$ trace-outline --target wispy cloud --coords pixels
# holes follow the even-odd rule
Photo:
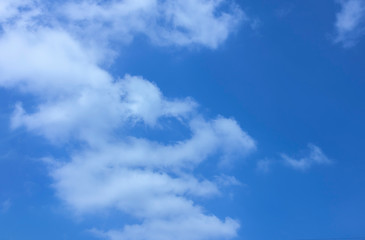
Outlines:
[[[339,13],[337,13],[335,26],[336,30],[336,34],[334,39],[335,43],[341,44],[345,47],[350,47],[354,46],[365,33],[365,1],[361,0],[341,0],[337,2],[341,5],[341,9]]]
[[[271,168],[273,164],[273,161],[268,159],[258,160],[256,167],[256,170],[263,173],[267,173],[271,171]]]
[[[294,9],[294,5],[292,4],[287,4],[283,6],[280,6],[282,7],[276,9],[274,13],[276,17],[280,18],[281,19],[282,19],[288,16],[292,13]]]
[[[308,148],[304,155],[298,158],[289,157],[288,155],[284,154],[281,155],[283,160],[286,165],[294,169],[298,170],[302,170],[302,171],[310,169],[312,166],[317,165],[328,165],[332,163],[332,159],[331,161],[323,152],[320,148],[313,144],[308,144]]]
[[[12,203],[10,199],[8,199],[4,201],[0,204],[0,212],[3,213],[7,212],[11,207],[12,205]]]
[[[245,13],[235,4],[228,4],[228,1],[216,0],[187,0],[165,1],[150,0],[138,1],[129,0],[125,1],[76,1],[67,3],[60,9],[60,13],[67,17],[72,24],[76,23],[79,31],[85,34],[92,34],[95,32],[103,33],[99,36],[105,36],[126,41],[130,41],[135,34],[145,34],[154,44],[161,45],[171,45],[184,46],[195,44],[215,48],[220,45],[237,26],[240,22],[249,20]],[[222,4],[228,5],[228,11],[225,12],[219,11]]]
[[[240,186],[244,185],[233,176],[229,176],[222,174],[221,175],[217,175],[215,178],[215,182],[219,185],[217,186]]]
[[[38,15],[41,11],[41,9],[36,6],[38,1],[36,0],[2,0],[0,4],[0,23],[4,24],[10,21],[14,22],[15,19],[17,25],[20,25],[25,23],[33,17]]]
[[[226,164],[235,159],[241,159],[256,149],[256,143],[239,125],[234,119],[220,116],[208,119],[203,116],[197,103],[190,98],[174,99],[165,97],[157,85],[139,76],[126,75],[122,78],[116,78],[103,67],[118,53],[118,48],[111,47],[112,40],[122,44],[130,42],[137,33],[147,36],[154,45],[202,46],[214,49],[222,44],[239,23],[248,19],[242,10],[224,0],[172,1],[145,0],[141,1],[71,1],[47,5],[37,0],[23,1],[3,1],[0,10],[8,13],[1,18],[2,30],[0,37],[0,86],[34,96],[36,100],[36,107],[30,109],[20,102],[16,104],[11,121],[13,128],[22,128],[47,139],[53,144],[75,143],[72,153],[66,161],[49,159],[50,175],[54,181],[53,186],[59,198],[75,213],[80,215],[115,210],[124,212],[135,218],[140,224],[126,226],[118,230],[105,229],[93,230],[95,234],[107,239],[191,239],[195,240],[232,238],[236,236],[239,222],[230,218],[220,219],[194,203],[194,199],[214,197],[224,185],[238,183],[235,178],[226,176],[219,182],[195,174],[194,170],[204,161],[218,158]],[[173,142],[161,142],[144,137],[133,135],[133,130],[140,128],[151,130],[169,131],[164,127],[167,120],[174,120],[187,131],[186,139]],[[219,7],[226,3],[225,12]]]

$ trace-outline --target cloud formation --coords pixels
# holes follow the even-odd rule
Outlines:
[[[114,240],[143,240],[147,239],[156,240],[168,240],[172,239],[183,240],[189,239],[193,240],[226,239],[232,238],[236,236],[236,232],[239,224],[231,219],[227,218],[223,223],[214,216],[209,216],[201,214],[195,214],[197,215],[184,219],[176,219],[165,221],[161,220],[144,222],[143,225],[134,225],[125,227],[122,231],[114,231],[102,232],[95,230],[92,232],[97,236]]]
[[[228,239],[236,236],[239,222],[228,217],[223,220],[209,213],[204,207],[195,203],[195,199],[203,199],[220,195],[220,189],[228,184],[238,184],[234,177],[228,176],[208,179],[200,174],[196,176],[195,169],[204,161],[214,161],[218,164],[227,164],[236,159],[242,159],[256,148],[255,141],[244,131],[234,119],[220,116],[210,119],[203,116],[197,103],[190,98],[172,99],[165,97],[155,83],[149,81],[140,76],[125,75],[121,80],[111,75],[105,66],[118,49],[111,47],[111,42],[128,43],[138,34],[146,35],[154,45],[199,46],[215,48],[223,43],[239,22],[248,18],[235,4],[222,0],[168,1],[147,0],[135,1],[67,1],[63,3],[47,3],[36,0],[2,1],[0,5],[1,24],[0,41],[0,86],[34,98],[34,106],[19,101],[15,106],[11,121],[12,128],[23,128],[34,134],[41,136],[60,147],[67,143],[74,147],[66,160],[54,159],[48,161],[54,189],[67,208],[80,215],[95,214],[106,211],[117,210],[134,217],[139,224],[127,225],[118,230],[95,228],[92,232],[105,239],[191,239],[195,240],[214,239]],[[185,139],[170,141],[158,141],[134,134],[139,128],[164,132],[169,130],[164,128],[168,120],[175,121],[178,126],[186,131]]]
[[[73,24],[77,24],[77,30],[82,32],[83,34],[88,33],[100,32],[104,38],[122,39],[124,41],[130,41],[134,35],[142,34],[148,37],[154,44],[161,45],[169,45],[186,46],[194,44],[215,48],[225,41],[230,33],[235,29],[240,22],[245,21],[249,21],[249,19],[241,9],[232,2],[217,0],[182,0],[168,1],[150,0],[136,1],[132,0],[118,1],[94,1],[77,1],[68,2],[60,11]],[[228,11],[224,12],[217,10],[223,6],[228,6]]]
[[[339,13],[337,13],[335,26],[336,30],[336,35],[334,40],[336,44],[337,43],[341,44],[345,47],[349,47],[354,46],[365,33],[365,1],[361,0],[340,0],[341,9]]]
[[[190,112],[191,116],[186,117],[184,111],[172,114],[164,116],[169,118],[174,117],[188,125],[192,135],[190,139],[176,142],[172,144],[166,144],[132,136],[121,136],[112,139],[110,135],[96,134],[87,130],[85,140],[90,142],[86,149],[78,150],[69,161],[54,165],[50,173],[54,181],[54,187],[59,197],[77,214],[85,214],[116,209],[128,214],[143,222],[139,225],[129,225],[120,230],[105,231],[102,235],[107,236],[111,239],[146,239],[146,235],[153,239],[169,239],[178,232],[186,235],[180,235],[181,239],[187,239],[194,233],[194,239],[214,239],[229,238],[235,236],[238,225],[237,221],[227,218],[224,222],[214,216],[206,215],[203,208],[194,204],[193,199],[210,197],[218,195],[220,184],[213,181],[195,177],[193,171],[201,162],[207,160],[211,157],[219,155],[223,161],[232,160],[237,157],[241,158],[255,149],[255,143],[238,125],[234,120],[221,117],[207,121],[197,113]],[[127,115],[122,116],[127,119],[125,123],[128,128],[134,127],[130,123],[136,119],[153,128],[154,125],[149,125],[149,121],[143,121],[143,115],[139,111],[133,112],[127,111]],[[152,109],[156,109],[162,114],[157,117],[164,118],[163,105],[151,105]],[[119,103],[130,110],[129,101]],[[137,95],[136,99],[141,99],[145,95]],[[152,84],[144,80],[138,79],[148,85]],[[213,234],[210,228],[215,229]],[[39,127],[47,127],[46,124]],[[186,229],[192,230],[187,233]]]
[[[332,163],[332,162],[323,152],[320,148],[313,144],[308,144],[308,148],[307,153],[302,157],[298,158],[294,158],[287,156],[289,155],[283,154],[281,155],[286,165],[296,170],[300,170],[304,171],[310,169],[312,166],[317,165],[328,165]]]

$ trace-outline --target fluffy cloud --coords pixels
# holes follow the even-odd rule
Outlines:
[[[95,32],[101,32],[104,38],[121,39],[125,41],[130,41],[135,34],[143,34],[150,38],[152,42],[158,45],[172,45],[185,46],[195,44],[215,48],[225,40],[241,21],[250,21],[244,12],[234,4],[224,0],[183,0],[169,1],[145,0],[107,1],[103,2],[92,0],[93,1],[70,2],[65,5],[60,11],[75,27],[84,34],[92,34]],[[220,11],[220,8],[225,5],[230,9],[226,12]]]
[[[308,150],[306,156],[297,159],[295,158],[290,157],[286,154],[282,154],[283,159],[286,164],[294,169],[299,170],[306,170],[310,168],[314,165],[327,165],[332,163],[332,162],[323,152],[320,148],[312,144],[308,144]]]
[[[28,18],[35,15],[40,12],[38,8],[36,12],[35,9],[36,1],[34,0],[2,0],[0,3],[0,23],[4,23],[13,19],[16,18],[17,22],[21,22],[20,19],[25,19],[25,17]],[[23,9],[24,11],[20,10]]]
[[[99,88],[112,80],[111,76],[104,70],[99,67],[93,49],[87,49],[79,42],[68,33],[63,30],[40,27],[30,30],[20,27],[15,27],[4,32],[0,39],[0,69],[1,73],[0,80],[0,86],[11,88],[17,88],[24,92],[40,95],[44,98],[49,98],[62,97],[88,87]]]
[[[341,4],[341,11],[337,15],[336,24],[335,22],[336,31],[335,42],[341,44],[345,47],[350,47],[354,45],[359,39],[359,38],[365,34],[365,2],[362,0],[342,0],[338,2]]]
[[[122,230],[109,230],[100,235],[113,239],[144,239],[148,236],[153,239],[169,239],[179,231],[181,239],[190,239],[192,233],[195,239],[212,239],[230,238],[236,235],[236,230],[240,224],[228,217],[224,222],[214,216],[206,215],[203,208],[194,204],[193,198],[211,197],[220,194],[219,187],[223,186],[221,182],[216,182],[194,177],[193,171],[201,162],[217,155],[221,156],[222,161],[226,162],[237,157],[241,158],[255,149],[255,142],[238,125],[234,120],[221,117],[210,120],[205,120],[195,111],[179,120],[188,125],[193,137],[189,139],[171,144],[160,143],[144,138],[138,138],[131,136],[120,137],[111,141],[98,134],[99,141],[93,141],[88,148],[76,152],[69,161],[54,165],[50,173],[54,181],[54,187],[59,197],[75,212],[79,214],[92,213],[116,209],[128,214],[142,221],[140,225],[125,226]],[[231,183],[237,183],[233,177],[225,176]],[[132,119],[140,116],[137,110],[136,114],[132,114]]]
[[[126,75],[121,79],[114,78],[105,68],[108,59],[116,49],[110,47],[109,41],[130,42],[136,34],[145,34],[154,44],[186,46],[198,45],[215,48],[223,42],[245,16],[238,7],[223,0],[167,1],[148,0],[140,1],[68,1],[59,5],[45,4],[41,1],[2,1],[0,8],[1,17],[0,50],[0,86],[33,97],[33,106],[20,102],[16,104],[11,122],[13,128],[24,128],[30,132],[41,136],[62,147],[64,142],[73,143],[72,152],[66,160],[48,160],[53,186],[58,196],[72,212],[82,215],[93,214],[113,210],[121,211],[135,218],[139,224],[121,226],[120,230],[92,230],[95,234],[107,239],[192,239],[196,240],[211,239],[227,239],[235,236],[240,223],[228,217],[223,220],[207,213],[205,208],[196,204],[194,200],[212,197],[220,194],[220,187],[239,183],[234,177],[222,175],[218,180],[209,180],[209,176],[196,176],[195,171],[201,162],[210,160],[222,164],[228,164],[235,159],[241,159],[256,148],[255,141],[244,131],[234,119],[219,116],[208,120],[199,113],[199,107],[191,98],[179,99],[167,99],[155,84],[141,77]],[[182,128],[186,128],[186,136],[184,140],[162,142],[132,133],[139,128],[166,132],[165,125],[168,120],[173,120]],[[227,12],[220,10],[224,5]]]
[[[156,240],[168,240],[172,239],[183,240],[189,239],[194,240],[226,239],[235,237],[239,224],[230,218],[226,218],[224,222],[213,216],[208,216],[201,214],[196,214],[196,215],[181,219],[174,219],[170,221],[157,220],[144,222],[143,225],[135,225],[127,226],[121,231],[113,231],[103,232],[96,230],[91,231],[99,237],[106,237],[112,240],[143,240],[147,239]]]
[[[95,78],[95,86],[91,80],[89,86],[85,78],[85,85],[81,82],[78,84],[74,82],[69,87],[66,83],[67,93],[60,96],[62,89],[58,92],[55,87],[56,94],[47,98],[45,102],[40,104],[35,112],[27,113],[23,108],[21,104],[17,105],[12,118],[12,125],[14,128],[24,126],[29,130],[44,136],[54,142],[63,142],[71,137],[88,142],[90,144],[98,141],[101,137],[106,138],[114,130],[138,122],[143,122],[151,126],[155,124],[158,118],[163,117],[170,117],[183,118],[194,111],[196,104],[189,98],[181,100],[169,100],[164,98],[161,94],[159,90],[154,84],[139,77],[133,77],[128,75],[123,79],[117,81],[113,81],[101,75],[101,78]],[[73,86],[73,84],[77,84],[77,88]],[[51,84],[48,88],[54,88]]]

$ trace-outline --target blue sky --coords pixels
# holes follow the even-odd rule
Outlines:
[[[247,240],[344,239],[365,237],[365,165],[364,161],[365,109],[365,2],[361,0],[298,1],[180,0],[173,1],[141,0],[90,1],[0,0],[0,240],[40,239],[175,240],[209,240],[238,239]]]

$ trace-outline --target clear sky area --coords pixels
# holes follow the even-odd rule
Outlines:
[[[249,0],[0,0],[0,240],[11,240],[276,240],[365,239],[365,0],[279,0],[275,1]]]

